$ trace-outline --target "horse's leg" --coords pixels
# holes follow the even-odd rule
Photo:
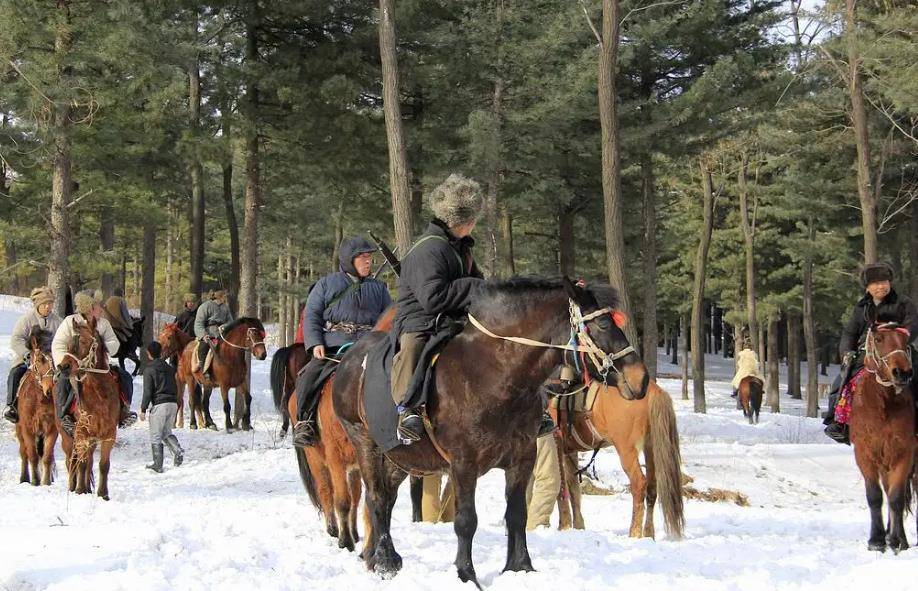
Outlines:
[[[868,542],[868,549],[872,551],[885,552],[887,546],[886,541],[886,529],[882,521],[883,492],[879,482],[879,474],[874,466],[864,466],[867,462],[859,463],[864,479],[867,500],[871,516],[871,521],[870,536]]]
[[[572,502],[570,496],[570,489],[569,482],[570,478],[569,467],[567,461],[567,455],[563,452],[564,446],[563,441],[558,440],[557,451],[559,458],[559,465],[561,476],[561,484],[557,499],[557,504],[559,512],[559,524],[558,529],[562,531],[572,528]]]
[[[574,453],[566,454],[563,459],[563,463],[566,464],[567,485],[573,520],[573,525],[574,529],[582,530],[585,529],[585,525],[581,509],[582,505],[582,493],[579,479],[577,475],[578,465],[578,453]]]
[[[248,384],[244,381],[241,386],[242,390],[242,396],[241,396],[244,407],[241,420],[241,429],[244,431],[248,431],[252,430],[251,421],[251,411],[252,397],[250,393]]]
[[[104,440],[101,444],[99,468],[100,476],[98,490],[98,496],[105,500],[109,500],[108,487],[108,477],[110,466],[110,455],[115,442],[113,438]]]
[[[227,433],[233,433],[234,428],[231,416],[231,405],[229,399],[229,387],[225,386],[221,384],[220,388],[221,392],[221,396],[223,403],[223,409],[225,416],[225,428]]]
[[[348,475],[350,499],[350,504],[349,521],[348,525],[351,531],[351,537],[356,544],[360,539],[357,524],[359,509],[360,499],[362,491],[362,482],[359,470],[353,469],[349,469]]]
[[[39,461],[40,457],[38,452],[37,437],[39,436],[32,436],[28,438],[31,444],[28,450],[30,467],[30,481],[33,486],[39,486],[41,483],[39,467]]]
[[[644,497],[646,502],[643,533],[643,537],[655,538],[654,513],[655,505],[657,498],[657,487],[655,471],[655,464],[653,456],[653,442],[649,437],[645,437],[644,449],[643,450],[645,460],[646,472],[646,476],[645,480],[646,490]],[[638,464],[638,472],[641,468]]]
[[[533,443],[531,451],[525,454],[505,470],[505,498],[506,502],[505,521],[507,532],[507,559],[503,571],[533,571],[526,538],[527,507],[526,500],[526,491],[535,462],[535,447]],[[457,555],[457,565],[460,577],[464,581],[471,580],[477,584],[471,558],[471,544],[477,522],[474,501],[474,491],[477,480],[473,471],[466,478],[465,486],[460,493],[459,481],[453,471],[457,503],[456,532],[460,537],[460,553],[465,549],[463,537],[467,534],[468,554],[463,556]],[[468,569],[465,573],[470,578],[463,578],[463,568],[466,564]]]
[[[301,449],[296,453],[303,453],[306,460],[307,468],[314,484],[315,494],[321,511],[326,521],[326,531],[332,538],[338,538],[340,533],[337,525],[332,488],[331,476],[321,447],[315,446]]]
[[[889,507],[889,519],[890,525],[888,533],[888,539],[889,547],[896,553],[909,548],[904,527],[904,514],[906,507],[906,489],[911,473],[911,457],[904,461],[900,461],[888,475],[886,489]]]
[[[43,469],[41,483],[43,485],[51,485],[53,480],[54,450],[57,438],[57,435],[53,433],[50,435],[47,434],[48,430],[46,430],[44,445],[44,451],[42,459]]]
[[[207,428],[214,430],[218,430],[210,413],[210,398],[213,388],[209,387],[200,386],[201,397],[199,413],[203,413],[201,420],[202,424]]]
[[[29,456],[28,447],[30,444],[28,440],[31,439],[23,431],[25,430],[18,426],[17,427],[17,437],[19,440],[19,449],[21,464],[20,483],[26,483],[30,482],[29,465]],[[21,422],[24,419],[20,418]]]
[[[616,445],[622,468],[628,477],[632,496],[632,517],[629,532],[630,537],[638,538],[642,536],[642,526],[645,510],[646,480],[641,470],[637,448],[632,446],[631,442],[627,441],[622,446]]]
[[[325,446],[326,456],[332,487],[333,498],[335,511],[334,515],[328,518],[337,518],[338,530],[339,530],[338,541],[339,548],[345,548],[349,551],[353,551],[355,545],[351,535],[350,520],[350,510],[351,506],[350,489],[347,470],[336,450],[332,449],[334,442],[328,441]]]
[[[410,476],[410,495],[412,506],[412,522],[420,522],[423,520],[422,511],[423,489],[423,478],[415,476]]]
[[[74,446],[72,438],[65,435],[61,437],[61,443],[64,454],[65,465],[67,469],[68,479],[68,489],[70,492],[74,492],[76,487],[76,470],[75,461],[73,450]]]
[[[478,520],[475,505],[475,494],[477,482],[477,470],[464,468],[453,464],[450,473],[456,496],[456,516],[454,524],[454,530],[458,538],[458,545],[455,563],[460,580],[464,582],[473,581],[480,590],[472,559],[472,541],[477,528]],[[526,515],[525,496],[525,485],[531,475],[535,457],[528,457],[524,462],[528,470],[522,471],[512,466],[507,474],[507,508],[506,515],[508,531],[508,549],[516,549],[519,530],[522,526],[522,543],[525,551],[525,519]],[[521,485],[518,481],[521,477],[520,472],[524,472],[526,479]],[[511,565],[511,553],[508,551],[508,565]],[[509,495],[512,482],[513,494]],[[534,450],[527,456],[534,456]]]
[[[174,424],[175,428],[184,428],[184,402],[185,390],[184,383],[177,380],[177,411]]]

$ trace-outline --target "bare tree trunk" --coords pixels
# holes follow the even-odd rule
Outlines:
[[[156,226],[154,221],[148,219],[144,224],[143,237],[143,262],[141,298],[140,310],[141,316],[147,319],[143,326],[143,344],[149,343],[153,340],[155,333],[154,311],[155,305],[155,281],[156,259]]]
[[[574,231],[575,209],[572,204],[558,205],[558,253],[559,273],[564,276],[575,277],[576,273],[575,261],[576,259],[576,240]]]
[[[688,333],[690,320],[688,311],[680,314],[679,345],[679,353],[681,357],[681,388],[683,400],[689,400],[689,394],[688,383],[689,373],[688,369],[689,363],[688,340]]]
[[[285,255],[282,248],[279,252],[277,262],[277,283],[278,289],[277,318],[277,347],[287,347],[286,329],[287,323],[287,311],[288,309],[285,294],[286,274]]]
[[[133,281],[132,290],[130,296],[132,306],[136,305],[139,306],[142,295],[142,271],[143,249],[143,244],[141,244],[136,253],[133,260]]]
[[[772,412],[776,413],[780,412],[779,379],[779,362],[780,354],[778,349],[779,343],[778,335],[780,318],[777,315],[770,319],[767,337],[768,351],[766,388],[767,404],[770,405]]]
[[[876,198],[871,188],[869,131],[859,68],[860,60],[857,44],[857,30],[856,0],[846,0],[845,8],[844,25],[848,58],[848,87],[851,104],[851,111],[850,115],[855,136],[857,152],[856,166],[857,170],[857,185],[862,217],[862,229],[864,236],[864,255],[865,263],[875,263],[878,259],[876,209]]]
[[[51,253],[48,277],[48,285],[55,294],[55,302],[54,309],[57,314],[63,316],[65,312],[67,282],[70,274],[69,261],[71,242],[69,210],[72,189],[71,168],[71,103],[65,99],[54,103],[52,107],[52,140],[53,146],[52,169],[51,240]],[[64,11],[64,16],[56,31],[55,38],[55,58],[59,64],[66,63],[72,44],[69,3],[58,3],[58,8]],[[67,85],[70,72],[68,67],[59,66],[58,79],[62,85]]]
[[[100,278],[100,287],[104,296],[109,297],[113,294],[114,286],[114,275],[110,266],[113,264],[112,257],[114,253],[115,230],[114,221],[114,211],[111,205],[106,204],[100,208],[99,217],[100,228],[99,232],[101,256],[104,265]]]
[[[333,251],[332,250],[330,272],[335,272],[340,268],[339,253],[339,249],[343,240],[344,230],[344,213],[343,200],[339,205],[338,209],[335,215],[334,238]]]
[[[295,340],[298,322],[299,311],[297,291],[299,287],[300,271],[299,257],[296,257],[290,254],[288,260],[289,265],[288,270],[288,325],[287,329],[288,339],[288,344],[293,344]],[[288,253],[292,253],[292,246],[288,237]]]
[[[602,134],[602,180],[604,204],[607,265],[610,283],[619,291],[622,310],[628,317],[632,317],[624,270],[624,243],[622,223],[623,198],[621,188],[621,169],[616,77],[621,15],[619,0],[603,0],[603,18],[601,48],[598,70],[598,89],[599,111]],[[634,322],[626,324],[625,331],[629,341],[638,349],[640,345]]]
[[[201,101],[201,84],[198,55],[196,54],[188,67],[189,89],[189,126],[192,136],[192,152],[188,164],[188,169],[191,183],[192,216],[190,256],[190,291],[200,298],[202,293],[204,258],[205,216],[205,198],[203,184],[203,167],[199,158],[197,145],[200,123]],[[193,24],[193,43],[197,44],[198,21],[196,17]]]
[[[262,206],[261,170],[259,149],[258,124],[258,92],[254,69],[258,59],[257,26],[259,20],[257,0],[251,0],[246,17],[246,37],[245,62],[248,80],[245,99],[245,115],[247,119],[245,135],[246,174],[243,237],[241,246],[240,271],[240,291],[239,298],[240,316],[254,316],[257,311],[257,291],[256,287],[258,255],[258,229],[259,211]]]
[[[918,301],[918,199],[911,204],[911,217],[909,227],[909,252],[910,272],[911,276],[910,281],[910,293],[913,301]]]
[[[502,235],[505,248],[503,266],[505,276],[513,276],[516,274],[515,267],[514,253],[513,232],[513,220],[512,215],[506,207],[501,207],[501,217]]]
[[[748,160],[748,155],[747,151],[742,151],[738,176],[738,186],[741,226],[744,236],[745,258],[746,302],[747,319],[750,342],[754,345],[759,342],[756,309],[756,298],[754,252],[755,218],[756,205],[754,203],[751,213],[749,206],[749,194],[747,182]]]
[[[498,201],[502,175],[503,164],[500,160],[500,155],[496,154],[488,176],[487,189],[484,218],[486,223],[487,245],[485,252],[485,263],[490,277],[496,277],[500,271],[499,266],[498,235],[500,231],[499,208]],[[503,64],[502,55],[502,40],[504,5],[504,0],[495,0],[496,37],[494,47],[497,54],[495,68],[496,74],[493,88],[491,104],[491,112],[496,145],[502,145],[502,104],[505,82],[502,75]]]
[[[677,344],[680,338],[681,316],[673,326],[671,338],[672,350],[672,354],[671,363],[676,366],[679,362],[679,350]]]
[[[788,374],[788,394],[791,398],[798,399],[802,399],[801,389],[800,368],[800,318],[796,312],[789,312],[787,318],[787,352]]]
[[[293,285],[293,279],[294,269],[293,269],[292,238],[288,233],[285,246],[285,294],[284,301],[286,321],[284,325],[284,329],[286,333],[286,342],[288,345],[293,343],[294,335],[290,328],[292,323],[291,302],[295,299],[292,291]]]
[[[691,329],[692,333],[692,367],[694,411],[700,413],[706,413],[706,405],[704,385],[705,376],[704,343],[705,334],[704,327],[704,295],[707,259],[713,228],[714,197],[710,167],[707,161],[702,159],[700,164],[702,181],[703,213],[703,225],[695,260],[693,294],[692,317]]]
[[[380,0],[379,40],[382,68],[384,113],[386,123],[389,157],[389,170],[393,217],[397,248],[402,253],[407,253],[411,246],[413,225],[411,208],[410,175],[400,110],[398,72],[396,49],[396,32],[392,7],[392,0]]]
[[[643,297],[643,360],[651,376],[656,378],[657,370],[657,346],[658,338],[657,315],[657,268],[656,221],[655,183],[652,158],[650,153],[645,152],[642,156],[641,166],[642,178],[643,206],[643,220],[644,224],[643,241],[644,290]]]
[[[170,199],[167,208],[168,217],[166,239],[166,260],[164,282],[165,293],[163,310],[168,313],[175,312],[175,289],[174,256],[176,237],[175,217],[174,205],[171,198]]]
[[[807,386],[806,390],[807,402],[807,417],[817,417],[819,408],[818,401],[818,349],[816,337],[815,317],[813,307],[813,272],[814,268],[813,255],[816,229],[813,217],[808,219],[808,235],[810,246],[806,249],[804,261],[803,310],[803,325],[806,345],[807,365]]]

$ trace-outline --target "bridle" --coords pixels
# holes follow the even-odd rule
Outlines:
[[[222,327],[219,328],[220,339],[225,343],[233,348],[245,350],[251,352],[257,345],[264,345],[264,340],[257,340],[252,334],[259,334],[261,332],[258,328],[252,327],[248,327],[246,333],[246,341],[251,343],[251,345],[239,346],[227,340]]]
[[[75,368],[71,367],[71,370],[78,372],[89,373],[107,374],[111,371],[107,368],[101,369],[95,367],[95,360],[99,344],[98,337],[93,335],[91,344],[88,352],[83,358],[79,358],[68,351],[64,356],[74,359],[77,363]],[[83,380],[79,376],[78,381]]]
[[[907,344],[905,349],[896,349],[882,356],[877,352],[874,340],[874,331],[891,331],[902,332],[908,334],[907,330],[892,323],[887,323],[875,327],[871,326],[868,330],[865,345],[865,369],[874,376],[877,383],[885,387],[894,387],[895,385],[892,381],[888,382],[884,381],[880,376],[880,367],[886,370],[887,375],[890,375],[889,359],[896,355],[905,355],[911,368],[912,362],[911,348]],[[869,359],[877,369],[870,369],[867,363]]]

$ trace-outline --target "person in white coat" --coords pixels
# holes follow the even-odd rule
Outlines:
[[[755,352],[747,342],[740,351],[736,355],[736,372],[732,381],[733,392],[732,397],[736,397],[740,383],[745,377],[752,376],[764,381],[760,371],[760,367],[759,360]]]

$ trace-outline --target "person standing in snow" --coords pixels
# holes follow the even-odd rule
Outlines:
[[[168,447],[172,453],[174,466],[179,466],[183,463],[184,452],[177,438],[172,432],[177,412],[177,390],[175,378],[175,370],[161,358],[161,344],[154,340],[147,345],[146,354],[149,360],[143,370],[143,397],[141,406],[140,421],[146,421],[146,409],[150,408],[149,423],[150,439],[153,462],[145,467],[159,473],[163,473],[164,445]]]

